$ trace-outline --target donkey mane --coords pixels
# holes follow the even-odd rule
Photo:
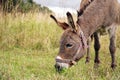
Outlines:
[[[84,12],[84,11],[91,3],[92,2],[94,1],[92,0],[82,0],[80,4],[80,8],[78,12],[77,10],[78,14],[77,15],[78,17],[81,16]]]

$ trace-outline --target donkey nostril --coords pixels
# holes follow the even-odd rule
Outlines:
[[[60,69],[62,69],[60,65],[56,64],[55,65],[56,71],[58,71],[58,72],[62,70]]]
[[[57,70],[57,64],[56,64],[54,66]]]

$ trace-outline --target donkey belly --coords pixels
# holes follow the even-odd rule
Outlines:
[[[101,34],[99,35],[105,35],[109,32],[107,31],[113,27],[117,26],[117,24],[115,23],[110,24],[112,25],[107,26],[103,26],[99,29],[96,31]]]

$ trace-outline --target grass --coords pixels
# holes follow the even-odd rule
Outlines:
[[[120,78],[120,50],[119,46],[120,44],[120,37],[119,32],[120,34],[120,28],[118,28],[117,35],[117,49],[116,53],[117,67],[114,71],[110,68],[111,59],[108,47],[109,45],[108,35],[101,36],[100,38],[101,44],[100,57],[101,63],[98,68],[94,68],[94,55],[93,44],[92,42],[91,49],[91,59],[90,63],[86,64],[85,63],[85,57],[78,62],[77,64],[66,71],[60,74],[56,73],[56,72],[54,68],[55,61],[54,59],[58,52],[59,48],[59,40],[61,35],[63,31],[58,27],[57,26],[54,21],[49,18],[48,14],[35,13],[31,13],[23,14],[16,13],[15,15],[11,14],[7,14],[6,16],[3,16],[3,14],[0,14],[0,64],[0,80],[119,80]]]

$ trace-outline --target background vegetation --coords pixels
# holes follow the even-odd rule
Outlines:
[[[3,12],[0,13],[0,80],[119,80],[120,78],[120,33],[120,27],[118,27],[117,36],[117,43],[116,41],[117,46],[116,57],[117,63],[117,67],[114,71],[110,68],[111,60],[111,59],[108,47],[109,45],[109,37],[110,36],[106,35],[100,37],[101,44],[100,57],[101,63],[98,68],[94,68],[94,52],[93,43],[92,41],[91,48],[91,59],[90,63],[86,64],[85,63],[85,57],[78,62],[78,64],[72,67],[66,71],[60,74],[59,74],[55,71],[54,66],[55,61],[54,59],[58,52],[59,48],[59,40],[61,35],[63,31],[57,26],[53,20],[49,18],[49,13],[45,13],[41,12],[40,13],[36,12],[30,12],[32,11],[25,13],[16,12],[15,14],[11,12],[12,13],[7,13],[5,16]],[[62,19],[62,21],[67,21],[64,19]]]
[[[36,11],[47,12],[51,12],[48,8],[43,6],[43,7],[39,4],[35,4],[37,3],[33,2],[33,0],[0,0],[0,10],[6,12],[10,12],[8,13],[13,12],[19,12],[26,13],[24,12],[34,11],[32,12]]]

